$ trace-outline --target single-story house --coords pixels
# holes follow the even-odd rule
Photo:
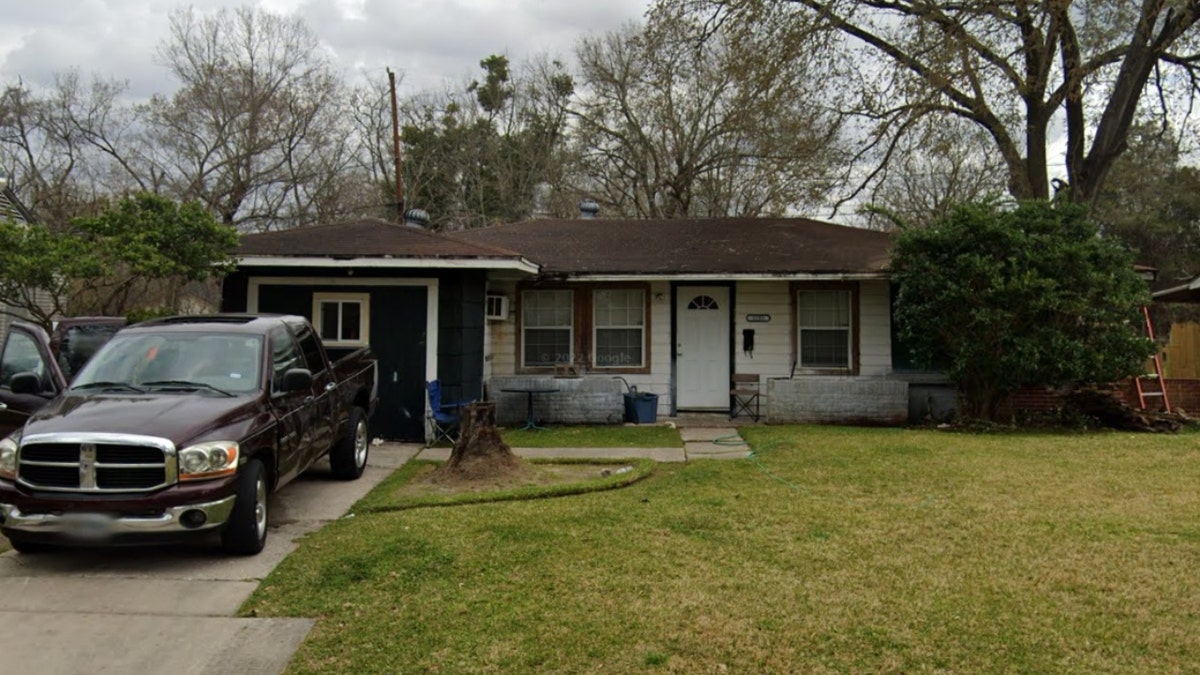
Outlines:
[[[750,374],[761,377],[763,415],[768,422],[820,421],[898,423],[909,418],[909,379],[894,365],[890,286],[886,269],[890,244],[888,234],[805,219],[630,220],[586,218],[565,220],[540,219],[448,234],[435,234],[416,226],[369,220],[244,236],[238,251],[238,270],[224,282],[223,310],[297,313],[309,316],[336,349],[370,344],[381,363],[381,410],[373,425],[384,438],[421,439],[425,380],[439,379],[458,397],[496,400],[502,423],[524,420],[526,396],[502,391],[530,387],[556,390],[536,399],[537,418],[552,422],[620,422],[626,386],[657,394],[660,418],[682,411],[729,411],[731,375]]]
[[[533,385],[555,376],[555,363],[567,361],[582,365],[582,378],[546,382],[564,394],[545,398],[556,420],[619,421],[622,382],[659,395],[659,416],[694,410],[724,411],[730,408],[730,382],[733,372],[761,376],[762,408],[769,421],[864,421],[882,423],[907,420],[907,383],[892,378],[890,293],[886,270],[891,240],[885,233],[796,218],[778,219],[635,220],[586,218],[569,220],[535,220],[455,233],[454,239],[518,251],[541,266],[535,278],[489,280],[488,295],[503,297],[514,309],[502,320],[490,321],[486,374],[490,391]],[[508,419],[521,412],[521,396],[497,397]],[[618,394],[609,406],[595,406],[597,395]]]

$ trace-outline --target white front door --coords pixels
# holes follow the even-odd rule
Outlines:
[[[681,409],[729,409],[730,345],[730,326],[729,287],[680,286],[677,290],[676,323],[677,330],[676,339],[677,407]]]

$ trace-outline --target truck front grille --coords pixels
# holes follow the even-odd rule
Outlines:
[[[21,446],[18,457],[18,481],[33,489],[63,492],[149,492],[172,484],[178,479],[174,445],[164,439],[99,433],[93,437],[83,434],[46,434],[26,438]]]

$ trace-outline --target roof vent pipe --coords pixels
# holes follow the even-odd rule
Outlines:
[[[595,201],[590,199],[586,199],[580,202],[579,206],[581,218],[586,219],[595,219],[600,211],[600,205]]]
[[[425,229],[429,228],[430,220],[430,216],[425,210],[414,208],[406,210],[404,216],[404,221],[407,226]]]

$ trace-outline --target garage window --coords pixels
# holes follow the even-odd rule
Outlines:
[[[326,347],[354,347],[367,346],[369,342],[369,293],[316,293],[314,297],[314,323]]]

